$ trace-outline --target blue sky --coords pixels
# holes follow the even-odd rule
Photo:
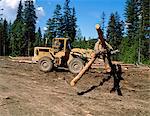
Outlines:
[[[77,23],[78,27],[81,29],[82,35],[86,37],[86,38],[93,37],[97,37],[97,34],[95,28],[95,24],[101,22],[101,18],[102,12],[105,12],[106,18],[106,20],[105,27],[108,22],[109,17],[112,12],[118,12],[122,20],[124,20],[124,9],[126,0],[70,0],[70,7],[75,7],[76,11]],[[51,18],[55,8],[56,4],[60,4],[62,6],[64,5],[64,1],[66,0],[34,0],[37,14],[38,17],[37,26],[40,26],[42,30],[46,27],[46,23],[49,18]],[[18,5],[18,4],[20,0],[1,0],[0,3],[0,8],[4,8],[4,10],[2,11],[0,11],[0,15],[2,13],[4,14],[3,17],[12,22],[15,18]],[[21,0],[24,1],[26,0]]]
[[[106,20],[105,27],[108,22],[109,17],[112,12],[118,12],[122,20],[124,20],[124,11],[125,1],[127,0],[71,0],[70,2],[70,6],[73,7],[75,7],[76,11],[77,20],[77,24],[81,30],[83,36],[87,37],[85,38],[93,37],[97,37],[97,34],[95,30],[95,24],[100,22],[101,20],[102,11],[103,13],[104,11],[106,16]],[[42,28],[46,26],[46,22],[52,15],[55,8],[56,4],[60,4],[62,7],[64,4],[64,0],[37,0],[37,5],[43,7],[45,14],[45,16],[39,18],[38,25],[42,27]]]

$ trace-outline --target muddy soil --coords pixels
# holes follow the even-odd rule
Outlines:
[[[102,74],[98,69],[90,69],[77,84],[75,87],[71,87],[69,84],[71,80],[75,75],[66,70],[62,69],[56,69],[48,73],[44,73],[39,70],[36,64],[19,63],[10,61],[8,57],[0,57],[0,116],[150,116],[150,69],[145,67],[139,68],[131,67],[126,70],[121,76],[125,79],[120,82],[120,86],[123,96],[118,96],[117,93],[110,93],[110,91],[113,86],[113,79],[107,80],[102,85],[98,84],[103,81],[104,78],[107,78],[107,75]],[[78,93],[84,93],[81,95]]]

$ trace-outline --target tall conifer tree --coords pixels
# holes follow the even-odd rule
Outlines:
[[[3,24],[1,20],[0,22],[0,57],[2,55],[3,51],[2,47],[3,45]]]
[[[56,33],[54,32],[56,32],[54,26],[55,28],[54,24],[55,26],[53,18],[51,19],[50,17],[47,22],[47,30],[45,32],[45,39],[44,37],[45,41],[46,42],[47,42],[49,43],[45,43],[46,44],[50,43],[49,44],[51,47],[52,44],[52,39],[56,37]],[[46,38],[48,40],[46,41]]]
[[[11,51],[11,55],[16,56],[20,55],[24,55],[24,51],[25,47],[24,42],[24,26],[23,11],[23,6],[21,0],[18,7],[17,15],[15,20],[13,24],[12,25],[12,36],[10,41],[11,45],[11,48],[10,46],[12,53]]]
[[[34,44],[34,46],[41,46],[42,44],[42,37],[41,28],[39,27],[37,32],[36,33],[36,40]]]
[[[115,15],[113,12],[110,16],[110,17],[107,30],[107,39],[110,43],[114,49],[119,49],[120,51],[121,47],[120,47],[123,36],[123,21],[120,21],[120,18],[118,13],[116,11]],[[118,60],[119,58],[119,57],[117,54],[114,58],[114,60]]]
[[[55,8],[53,15],[53,20],[54,26],[53,27],[55,32],[54,32],[56,37],[60,37],[63,36],[62,31],[62,27],[61,29],[62,23],[62,18],[61,7],[58,3],[56,6],[56,10]]]
[[[72,43],[75,39],[77,30],[77,26],[76,21],[77,21],[76,14],[74,6],[72,10],[71,21],[71,25],[70,36]]]
[[[8,55],[9,51],[9,46],[8,33],[8,23],[5,18],[3,25],[3,53],[4,57],[6,55]]]
[[[125,13],[126,23],[128,27],[127,31],[128,33],[128,37],[130,38],[131,42],[133,41],[135,36],[136,36],[138,28],[138,4],[136,0],[127,0],[125,8]]]
[[[138,61],[138,57],[139,41],[138,43],[139,37],[139,31],[138,33],[139,29],[139,5],[138,0],[128,0],[126,1],[125,12],[125,18],[127,26],[127,36],[126,40],[123,40],[127,42],[126,47],[127,48],[123,50],[124,54],[123,58],[124,58],[126,62],[135,63]]]
[[[63,33],[64,37],[71,37],[71,32],[70,31],[72,27],[71,26],[71,9],[69,5],[70,1],[71,0],[65,0],[64,9],[63,7],[64,11],[63,16],[63,21],[62,25]],[[72,37],[71,40],[73,39]]]
[[[105,30],[105,13],[103,11],[101,18],[101,20],[100,25],[101,25],[103,33]]]
[[[36,19],[37,19],[34,5],[34,1],[32,0],[26,0],[25,3],[24,15],[25,29],[25,41],[26,47],[27,49],[25,51],[27,56],[33,55],[33,50],[34,46],[33,45],[35,41],[35,35],[36,23]]]
[[[139,31],[140,35],[139,33],[140,39],[139,44],[142,44],[139,46],[141,50],[140,49],[141,55],[141,62],[145,63],[149,63],[150,65],[150,60],[149,62],[150,56],[150,28],[149,30],[150,26],[150,20],[149,7],[150,1],[148,0],[139,0],[140,8],[140,14],[139,12],[140,18],[140,22],[139,22],[140,24]]]

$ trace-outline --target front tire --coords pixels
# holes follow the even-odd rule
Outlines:
[[[47,72],[51,71],[53,67],[53,63],[51,59],[48,57],[44,57],[40,59],[38,63],[38,65],[41,71],[46,72]]]
[[[82,69],[84,67],[84,63],[82,59],[78,58],[73,58],[70,62],[68,67],[70,72],[74,73],[75,74],[79,73]]]

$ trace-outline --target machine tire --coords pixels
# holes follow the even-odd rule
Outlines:
[[[41,71],[46,72],[47,72],[51,71],[53,67],[53,63],[51,59],[48,57],[43,57],[38,61],[38,65]]]
[[[82,69],[84,67],[84,63],[82,59],[78,58],[73,58],[70,62],[68,67],[70,72],[74,73],[75,74],[79,73]]]

